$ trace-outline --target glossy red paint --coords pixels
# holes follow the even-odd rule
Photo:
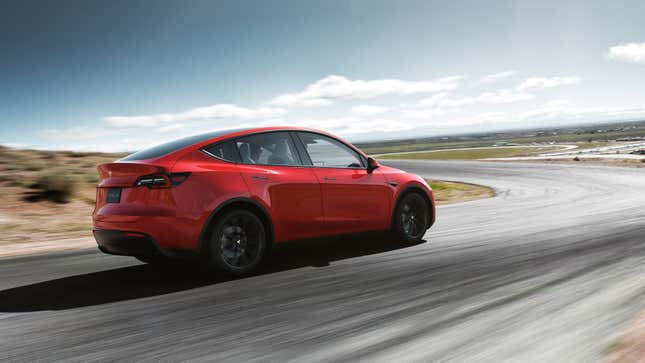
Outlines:
[[[323,203],[323,208],[325,215],[325,234],[331,235],[336,234],[388,229],[390,213],[392,208],[392,191],[384,175],[377,169],[371,173],[367,173],[365,169],[312,168],[321,187]]]
[[[400,195],[412,189],[425,195],[432,206],[430,226],[434,221],[435,212],[432,190],[420,177],[382,165],[370,173],[366,168],[367,156],[363,152],[339,138],[318,130],[287,127],[271,127],[232,132],[201,141],[155,158],[132,161],[118,161],[97,166],[100,176],[93,219],[95,230],[123,231],[126,237],[139,235],[149,236],[163,253],[173,250],[187,250],[198,251],[207,225],[217,218],[218,212],[232,205],[246,205],[261,215],[269,225],[270,238],[274,243],[323,236],[377,230],[389,230],[392,225],[393,211]],[[202,151],[205,146],[247,135],[277,131],[290,132],[303,131],[322,134],[340,141],[358,153],[364,160],[364,167],[350,168],[317,167],[309,165],[264,165],[229,162],[214,157]],[[179,185],[139,186],[135,184],[161,175],[168,184],[176,173],[191,173],[181,175]],[[107,194],[110,188],[120,188],[120,200],[109,203]]]

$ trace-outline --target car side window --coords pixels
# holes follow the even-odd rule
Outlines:
[[[242,163],[249,164],[272,165],[300,165],[296,155],[296,150],[290,135],[286,132],[272,132],[242,137],[236,140],[236,146],[239,151]]]
[[[298,135],[304,145],[313,165],[317,167],[346,168],[360,168],[364,166],[358,153],[341,142],[319,134],[303,132],[298,133]]]
[[[203,151],[212,156],[223,160],[236,163],[240,162],[239,155],[236,149],[233,141],[224,141],[226,142],[215,143],[217,144],[206,146],[208,147],[203,148]]]

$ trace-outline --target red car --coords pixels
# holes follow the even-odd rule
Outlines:
[[[274,244],[294,240],[370,231],[394,231],[404,242],[419,242],[435,220],[435,210],[432,190],[422,178],[396,169],[380,165],[351,144],[327,133],[311,129],[284,127],[271,127],[213,132],[189,137],[139,151],[115,162],[98,166],[99,180],[95,209],[93,213],[94,235],[100,250],[106,253],[133,256],[145,262],[153,262],[185,255],[197,256],[214,268],[232,274],[244,274],[256,267]]]

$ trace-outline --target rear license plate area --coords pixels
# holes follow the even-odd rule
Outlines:
[[[118,203],[120,202],[121,194],[121,188],[108,188],[106,194],[106,203]]]

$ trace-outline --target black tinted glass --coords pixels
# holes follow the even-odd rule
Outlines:
[[[219,143],[205,147],[204,150],[210,155],[223,160],[237,163],[239,160],[239,155],[236,149],[233,141],[227,141],[225,142]]]
[[[216,137],[244,130],[242,129],[234,129],[232,130],[224,130],[186,137],[138,151],[123,158],[121,160],[125,161],[142,160],[156,158],[178,150],[191,145]]]
[[[285,132],[272,132],[268,133],[260,134],[239,138],[236,142],[240,155],[242,163],[249,164],[276,165],[299,165],[294,145],[289,134]]]

